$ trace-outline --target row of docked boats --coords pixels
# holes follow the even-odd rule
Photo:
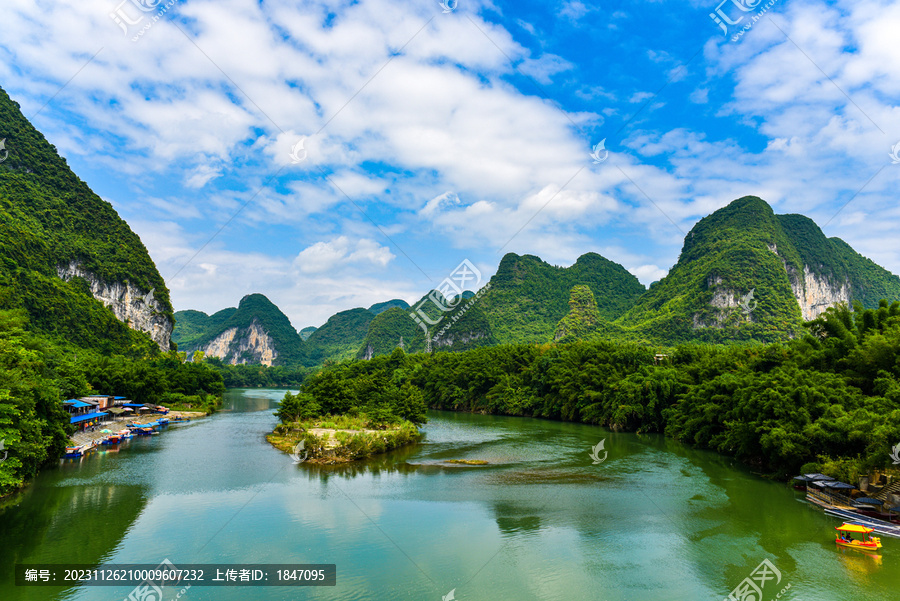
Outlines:
[[[117,445],[137,436],[147,436],[159,434],[159,429],[173,423],[178,423],[190,421],[190,419],[180,417],[171,419],[167,417],[161,417],[151,422],[145,423],[128,423],[125,429],[115,432],[103,430],[109,434],[98,441],[90,441],[81,445],[74,445],[66,447],[65,458],[80,458],[101,446]]]

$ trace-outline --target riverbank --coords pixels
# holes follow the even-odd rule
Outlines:
[[[73,434],[70,439],[74,445],[82,445],[92,441],[97,443],[108,436],[109,432],[102,432],[102,430],[108,430],[115,432],[126,428],[126,425],[131,423],[144,424],[157,420],[161,416],[158,414],[152,414],[148,415],[143,415],[132,418],[123,419],[99,425],[95,427],[94,431],[84,431]],[[206,412],[178,411],[169,411],[166,415],[170,420],[178,418],[189,419],[193,419],[206,416]]]
[[[311,424],[301,423],[283,424],[276,427],[272,434],[267,435],[266,440],[276,448],[287,453],[294,453],[301,440],[304,444],[301,451],[305,456],[305,462],[330,465],[355,461],[386,452],[420,441],[422,435],[411,422],[404,422],[396,426],[381,430],[326,427],[332,422],[316,422]]]

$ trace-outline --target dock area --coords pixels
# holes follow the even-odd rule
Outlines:
[[[896,538],[900,538],[900,525],[861,513],[859,507],[855,506],[852,498],[841,494],[808,488],[806,497],[806,501],[823,509],[826,514],[842,519],[846,523],[862,525],[872,529],[879,534]],[[873,493],[875,497],[881,497],[873,500],[884,500],[898,489],[895,483],[885,487],[879,493]]]
[[[80,446],[92,443],[98,444],[109,435],[109,432],[103,432],[103,430],[114,432],[125,429],[127,425],[132,423],[143,424],[153,422],[161,416],[157,414],[147,414],[125,419],[118,419],[114,421],[101,424],[95,427],[94,431],[86,430],[75,433],[71,438],[72,446]],[[173,419],[181,418],[185,420],[198,418],[207,415],[203,412],[175,411],[169,411],[166,417]]]

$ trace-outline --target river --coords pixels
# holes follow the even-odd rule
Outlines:
[[[336,563],[336,587],[193,587],[185,591],[166,588],[166,601],[180,593],[185,601],[268,599],[380,600],[434,600],[486,601],[560,600],[625,601],[722,600],[766,560],[771,564],[761,598],[804,601],[897,600],[900,589],[900,540],[883,537],[882,559],[835,548],[833,527],[839,522],[800,501],[803,496],[786,485],[762,480],[724,456],[692,449],[661,436],[614,433],[592,426],[521,418],[430,412],[423,443],[359,463],[341,466],[297,465],[263,440],[277,422],[271,411],[284,392],[280,390],[229,390],[220,414],[170,427],[158,436],[139,438],[114,449],[47,469],[21,494],[0,507],[0,599],[123,600],[134,587],[14,587],[13,563],[106,563],[241,564]],[[488,466],[450,465],[448,459],[486,459]],[[606,441],[596,464],[588,453],[601,439]]]

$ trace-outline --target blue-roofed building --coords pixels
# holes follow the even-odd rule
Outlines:
[[[76,399],[71,399],[63,402],[64,407],[70,416],[81,415],[94,411],[95,406],[93,404]]]
[[[90,423],[96,421],[98,422],[104,420],[110,416],[106,413],[102,412],[92,412],[81,415],[75,416],[70,417],[70,423],[75,424],[81,424]]]

